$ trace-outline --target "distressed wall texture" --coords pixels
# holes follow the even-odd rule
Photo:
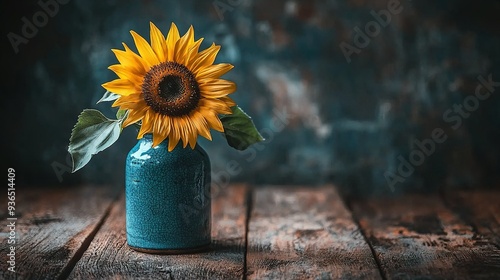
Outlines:
[[[243,181],[259,184],[300,184],[315,185],[333,182],[350,194],[380,194],[465,187],[495,187],[500,179],[500,116],[499,112],[500,72],[500,3],[496,1],[441,1],[379,0],[313,1],[273,0],[161,1],[75,0],[55,1],[42,0],[2,4],[2,54],[8,74],[3,75],[4,153],[3,164],[17,168],[18,181],[41,185],[51,184],[104,183],[122,184],[125,155],[135,142],[135,130],[127,129],[117,144],[94,158],[90,164],[76,174],[68,173],[66,148],[71,129],[79,112],[85,108],[99,108],[111,117],[115,113],[106,105],[94,105],[104,91],[99,85],[115,77],[106,67],[117,62],[110,48],[121,48],[121,41],[133,45],[129,32],[132,28],[147,38],[151,20],[165,32],[173,20],[183,33],[193,23],[196,37],[205,37],[202,49],[214,42],[223,46],[217,61],[234,63],[235,69],[225,77],[237,82],[239,90],[232,96],[254,119],[267,141],[244,152],[237,152],[227,146],[222,136],[216,136],[213,142],[200,141],[211,157],[215,183],[222,187],[228,182]],[[36,20],[40,27],[30,33],[23,34],[23,24]],[[25,39],[13,45],[11,32]],[[39,15],[45,3],[53,3],[45,8],[46,17]]]

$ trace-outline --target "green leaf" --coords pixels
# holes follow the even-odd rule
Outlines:
[[[116,120],[112,120],[105,117],[100,111],[93,109],[86,109],[79,115],[78,120],[71,134],[68,152],[71,154],[73,167],[71,172],[75,172],[85,166],[90,160],[92,156],[102,151],[112,145],[119,137],[121,130],[122,119]]]
[[[128,114],[128,110],[125,110],[119,109],[116,114],[117,119],[124,120]],[[140,130],[141,126],[138,122],[132,124],[136,129]]]
[[[244,150],[251,145],[265,140],[258,131],[255,126],[250,116],[247,115],[239,106],[234,106],[231,108],[233,112],[231,115],[224,115],[220,118],[224,128],[224,134],[229,145],[234,148],[238,150]]]
[[[111,101],[113,101],[119,98],[120,96],[120,95],[113,93],[109,91],[106,91],[103,96],[96,104],[98,104],[102,102]]]
[[[128,111],[128,110],[119,109],[116,114],[117,119],[124,119]]]

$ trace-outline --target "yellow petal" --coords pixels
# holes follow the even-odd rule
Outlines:
[[[191,66],[190,69],[193,74],[197,75],[200,70],[204,67],[206,67],[213,64],[218,53],[220,49],[220,46],[213,44],[212,45],[212,46],[206,49],[201,52],[194,58]]]
[[[229,97],[225,96],[226,97],[221,97],[219,100],[223,101],[225,103],[230,107],[236,106],[236,102]]]
[[[124,107],[128,109],[135,108],[141,108],[146,105],[145,102],[140,94],[131,94],[133,95],[125,96],[121,96],[116,100],[115,100],[111,107],[115,107],[119,106]]]
[[[193,44],[187,52],[187,53],[184,59],[184,63],[183,63],[189,70],[191,66],[191,65],[194,61],[193,57],[194,58],[198,54],[198,50],[203,40],[203,38],[202,38],[193,43]]]
[[[151,126],[149,122],[148,124],[142,123],[139,131],[137,137],[137,139],[139,139],[143,138],[146,133],[150,133],[151,131]],[[155,146],[153,143],[153,147]]]
[[[210,66],[200,68],[199,73],[198,71],[197,77],[198,79],[213,78],[215,79],[220,77],[228,72],[232,69],[234,68],[234,66],[230,64],[224,63],[219,63],[221,64],[212,65],[208,65]]]
[[[187,117],[182,117],[183,121],[182,129],[183,133],[183,147],[185,148],[189,142],[190,138],[193,133],[193,128],[191,125],[191,123]]]
[[[171,131],[168,138],[168,151],[172,151],[177,145],[179,141],[180,137],[180,133],[178,125],[175,121],[177,119],[171,118],[169,119],[170,123]]]
[[[115,74],[117,74],[119,78],[124,79],[126,79],[134,83],[139,85],[142,84],[142,78],[120,64],[116,64],[108,67],[108,69],[112,70]]]
[[[120,95],[127,96],[133,94],[137,92],[135,84],[128,80],[120,79],[114,79],[116,80],[102,84],[102,87],[109,91]]]
[[[220,132],[224,132],[224,129],[222,124],[219,118],[215,113],[210,110],[203,110],[202,114],[211,128],[215,129],[215,130]]]
[[[187,132],[188,141],[191,148],[194,149],[194,147],[196,144],[198,134],[197,131],[196,127],[190,117],[186,117],[186,122],[189,129]]]
[[[129,110],[129,114],[127,115],[127,119],[123,122],[122,127],[126,127],[141,120],[144,116],[144,114],[145,108],[143,108],[139,110]]]
[[[190,128],[190,130],[188,132],[188,141],[191,148],[192,148],[193,150],[196,145],[198,133],[197,130],[195,123],[195,121],[192,117],[192,115],[186,118],[188,125]]]
[[[179,117],[178,120],[180,130],[181,134],[181,138],[183,143],[183,148],[185,148],[187,146],[189,138],[190,133],[190,129],[189,122],[183,117]]]
[[[173,22],[172,24],[166,39],[167,50],[167,54],[166,61],[174,61],[175,47],[175,46],[177,42],[180,38],[179,32],[177,27]]]
[[[146,133],[152,132],[153,122],[152,120],[154,112],[150,111],[152,110],[147,110],[149,111],[146,111],[142,120],[141,128],[138,134],[137,138],[139,139],[143,137]],[[153,146],[155,146],[154,143]],[[153,137],[155,136],[154,134]]]
[[[208,99],[204,98],[206,99],[201,99],[199,102],[199,106],[205,108],[209,110],[212,110],[220,114],[232,114],[232,111],[228,105],[224,102],[218,99]]]
[[[139,76],[143,76],[147,72],[148,68],[145,61],[138,55],[134,52],[124,43],[122,43],[125,49],[125,51],[114,49],[112,50],[120,63],[125,68]]]
[[[133,37],[136,46],[139,53],[143,59],[147,62],[148,70],[152,66],[159,64],[159,62],[158,58],[153,50],[146,40],[141,36],[134,31],[130,31]]]
[[[196,129],[201,136],[211,141],[212,139],[209,128],[208,124],[205,118],[200,112],[196,111],[195,111],[192,116],[192,120],[191,120],[196,128]]]
[[[199,81],[199,88],[201,93],[204,97],[213,98],[218,98],[223,97],[236,91],[236,84],[233,82],[221,79],[209,79],[205,80]]]
[[[168,132],[164,133],[167,132],[162,128],[164,127],[164,123],[169,123],[168,119],[164,119],[163,116],[157,113],[153,113],[154,115],[152,120],[153,124],[152,126],[153,134],[153,147],[155,147],[165,140],[168,136]]]
[[[193,149],[194,149],[196,145],[197,139],[197,137],[195,136],[191,136],[191,138],[189,140],[189,144],[192,150]]]
[[[165,62],[166,61],[167,51],[167,45],[166,40],[164,36],[158,28],[151,21],[150,24],[150,32],[151,46],[153,50],[157,56],[159,61],[161,62]]]
[[[154,134],[153,139],[153,145],[151,146],[155,147],[165,140],[167,137],[167,135],[159,134]]]
[[[165,117],[159,114],[156,114],[156,117],[154,121],[154,126],[153,128],[154,134],[158,134],[164,136],[163,140],[164,139],[169,135],[170,131],[170,122],[168,118],[169,117]]]
[[[184,65],[188,51],[190,48],[194,43],[194,30],[193,26],[190,26],[190,27],[186,33],[176,42],[175,49],[174,61]]]

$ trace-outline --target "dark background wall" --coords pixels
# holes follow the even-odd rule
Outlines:
[[[221,186],[229,182],[244,181],[257,184],[309,184],[336,183],[346,192],[356,194],[386,194],[410,191],[431,191],[451,188],[496,187],[500,178],[500,112],[500,88],[488,96],[485,86],[480,90],[482,101],[474,95],[482,77],[500,82],[500,1],[416,1],[362,0],[330,1],[258,0],[175,1],[59,0],[58,9],[46,18],[38,17],[40,27],[19,45],[17,53],[7,34],[11,32],[23,37],[23,17],[32,22],[35,14],[43,10],[38,1],[2,2],[2,83],[3,145],[2,166],[16,167],[18,183],[34,185],[72,185],[82,183],[101,183],[122,184],[125,155],[136,142],[134,128],[126,129],[119,141],[108,150],[99,154],[82,170],[74,174],[69,173],[67,146],[71,130],[80,111],[85,108],[98,108],[111,117],[115,114],[108,104],[95,104],[104,91],[99,85],[115,77],[106,67],[117,62],[110,48],[121,48],[121,41],[133,46],[130,29],[149,39],[149,21],[153,21],[163,32],[167,32],[171,22],[176,22],[182,34],[193,23],[196,38],[204,37],[203,49],[213,42],[223,45],[217,61],[233,63],[236,68],[225,77],[238,83],[238,91],[232,96],[254,119],[267,141],[244,152],[233,151],[218,134],[212,142],[199,140],[211,157],[215,182]],[[389,8],[391,2],[399,8],[389,9],[386,27],[375,23],[373,14]],[[359,40],[357,28],[372,34]],[[441,133],[437,143],[430,140],[434,133]],[[414,141],[425,145],[424,152]],[[349,48],[354,53],[344,55]]]

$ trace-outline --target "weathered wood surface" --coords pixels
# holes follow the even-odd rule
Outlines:
[[[117,190],[107,187],[84,186],[77,188],[43,189],[19,189],[16,193],[16,233],[18,237],[16,247],[16,274],[7,271],[8,229],[4,228],[0,235],[0,279],[263,279],[500,279],[500,191],[455,191],[442,194],[423,195],[407,194],[394,198],[374,198],[349,202],[352,212],[346,208],[334,187],[312,188],[280,187],[255,188],[249,200],[251,190],[242,185],[233,185],[213,198],[212,234],[214,242],[210,251],[197,254],[169,256],[137,253],[126,246],[124,199],[118,199]],[[7,226],[6,197],[0,195],[0,216]]]
[[[16,193],[16,214],[17,218],[15,231],[17,235],[15,269],[15,273],[8,271],[7,254],[10,250],[7,240],[9,234],[7,229],[3,228],[0,237],[0,279],[55,279],[59,277],[65,278],[81,254],[86,248],[106,216],[110,206],[117,196],[116,192],[108,186],[92,187],[87,186],[82,188],[38,189],[24,189],[18,187]],[[5,222],[7,218],[5,196],[2,195],[2,201],[0,211],[0,215]]]
[[[445,194],[445,200],[448,206],[454,211],[459,214],[461,218],[471,225],[472,225],[475,232],[485,239],[485,242],[491,243],[498,248],[500,248],[500,191],[482,190],[477,190],[475,191],[470,191],[450,192]]]
[[[248,279],[379,279],[380,275],[375,261],[368,245],[346,207],[333,187],[326,187],[321,189],[273,188],[255,189],[248,231],[247,274]]]
[[[442,199],[437,195],[405,195],[397,198],[374,199],[354,202],[352,207],[355,215],[359,220],[360,225],[372,246],[384,276],[387,279],[499,279],[500,273],[500,247],[490,242],[485,242],[484,238],[478,234],[472,225],[463,220],[459,215],[445,205]],[[472,212],[476,210],[484,214],[480,200],[475,202]],[[484,218],[490,223],[496,221],[489,218],[496,215],[492,215]],[[456,208],[469,207],[465,204]]]
[[[196,254],[176,255],[154,255],[136,252],[130,249],[126,243],[124,197],[112,209],[108,219],[96,236],[90,246],[76,266],[69,278],[82,279],[215,279],[242,279],[244,274],[244,263],[247,205],[246,200],[247,189],[244,185],[230,186],[212,200],[212,232],[213,244],[210,251]]]

